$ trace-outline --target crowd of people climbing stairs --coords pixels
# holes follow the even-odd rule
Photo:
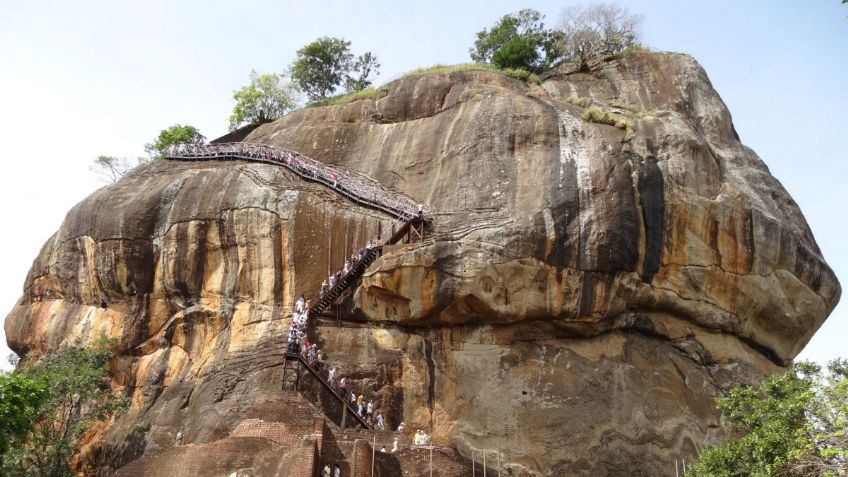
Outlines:
[[[335,285],[352,271],[355,267],[374,246],[375,240],[369,240],[368,242],[353,253],[345,261],[342,268],[331,274],[322,283],[319,293],[319,299],[329,292]]]

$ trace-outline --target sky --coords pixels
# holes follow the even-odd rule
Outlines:
[[[177,123],[195,125],[209,140],[226,133],[233,91],[247,83],[250,70],[284,72],[298,48],[324,35],[350,39],[354,53],[373,51],[383,66],[378,85],[418,67],[469,62],[468,51],[477,32],[507,13],[531,7],[546,15],[546,24],[554,26],[563,7],[577,2],[488,0],[407,2],[293,1],[196,1],[0,1],[0,138],[4,147],[4,170],[0,177],[0,209],[3,219],[0,247],[0,319],[19,299],[26,274],[42,245],[58,229],[68,209],[104,184],[87,168],[99,154],[137,158],[162,129]],[[687,52],[697,59],[728,106],[742,141],[756,151],[801,207],[825,257],[843,283],[848,283],[848,223],[842,216],[848,184],[848,135],[845,118],[848,96],[848,6],[837,0],[720,0],[711,2],[674,0],[638,0],[618,3],[643,17],[643,42],[653,50]],[[838,356],[847,357],[848,304],[838,306],[798,358],[825,362]],[[0,362],[10,353],[0,332]]]

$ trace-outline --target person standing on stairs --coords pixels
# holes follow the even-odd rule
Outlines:
[[[338,464],[334,464],[332,477],[339,477],[341,476],[341,472],[339,467]]]
[[[369,399],[367,403],[366,409],[367,417],[370,419],[372,416],[374,408],[373,399]]]
[[[322,471],[322,477],[332,477],[331,474],[331,470],[329,464],[325,464]]]
[[[295,310],[297,314],[300,314],[304,312],[305,300],[305,299],[304,295],[301,295],[301,296],[297,301],[295,305]]]

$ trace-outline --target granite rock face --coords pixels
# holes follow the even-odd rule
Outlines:
[[[340,309],[339,319],[319,322],[317,332],[330,360],[360,389],[374,392],[393,425],[430,429],[436,440],[469,456],[480,449],[498,453],[518,471],[539,475],[652,475],[668,472],[676,458],[691,460],[706,443],[722,436],[712,399],[734,384],[753,382],[788,365],[836,305],[841,291],[796,204],[753,151],[740,143],[727,109],[694,59],[680,54],[638,54],[608,63],[594,73],[552,75],[536,86],[486,72],[459,72],[406,77],[386,85],[378,99],[302,110],[253,131],[245,141],[271,143],[365,175],[434,209],[426,241],[388,247]],[[240,421],[262,417],[253,397],[278,391],[283,338],[296,296],[312,293],[354,247],[391,228],[392,218],[354,205],[275,166],[238,162],[159,162],[138,169],[74,207],[59,231],[45,244],[26,281],[24,294],[4,324],[10,346],[19,353],[42,353],[63,344],[89,342],[102,335],[118,338],[122,352],[114,362],[115,388],[132,396],[132,409],[93,437],[89,461],[104,474],[138,457],[173,448],[178,431],[184,444],[227,440]],[[620,127],[581,120],[586,103],[618,115]]]

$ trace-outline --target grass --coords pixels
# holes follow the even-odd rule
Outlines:
[[[619,99],[613,99],[608,102],[609,106],[613,107],[627,110],[633,112],[637,112],[640,108],[635,105]]]
[[[369,87],[362,90],[329,97],[319,100],[309,104],[308,107],[326,106],[343,104],[366,99],[378,99],[384,90]]]
[[[621,114],[604,110],[598,107],[589,107],[583,111],[580,118],[586,121],[591,122],[610,125],[616,127],[625,131],[625,140],[628,141],[634,137],[634,124],[632,120],[626,116]]]
[[[587,108],[592,102],[591,98],[585,97],[571,96],[566,99],[566,101],[582,108]]]
[[[640,44],[636,44],[625,49],[617,55],[623,57],[625,57],[634,54],[646,52],[651,52],[652,50],[648,47]]]
[[[403,77],[414,76],[428,74],[457,72],[482,71],[500,74],[531,83],[539,84],[540,81],[538,75],[529,71],[522,69],[512,69],[514,68],[502,69],[498,68],[490,64],[474,63],[469,63],[465,64],[447,65],[439,64],[428,67],[415,69],[404,74]]]

